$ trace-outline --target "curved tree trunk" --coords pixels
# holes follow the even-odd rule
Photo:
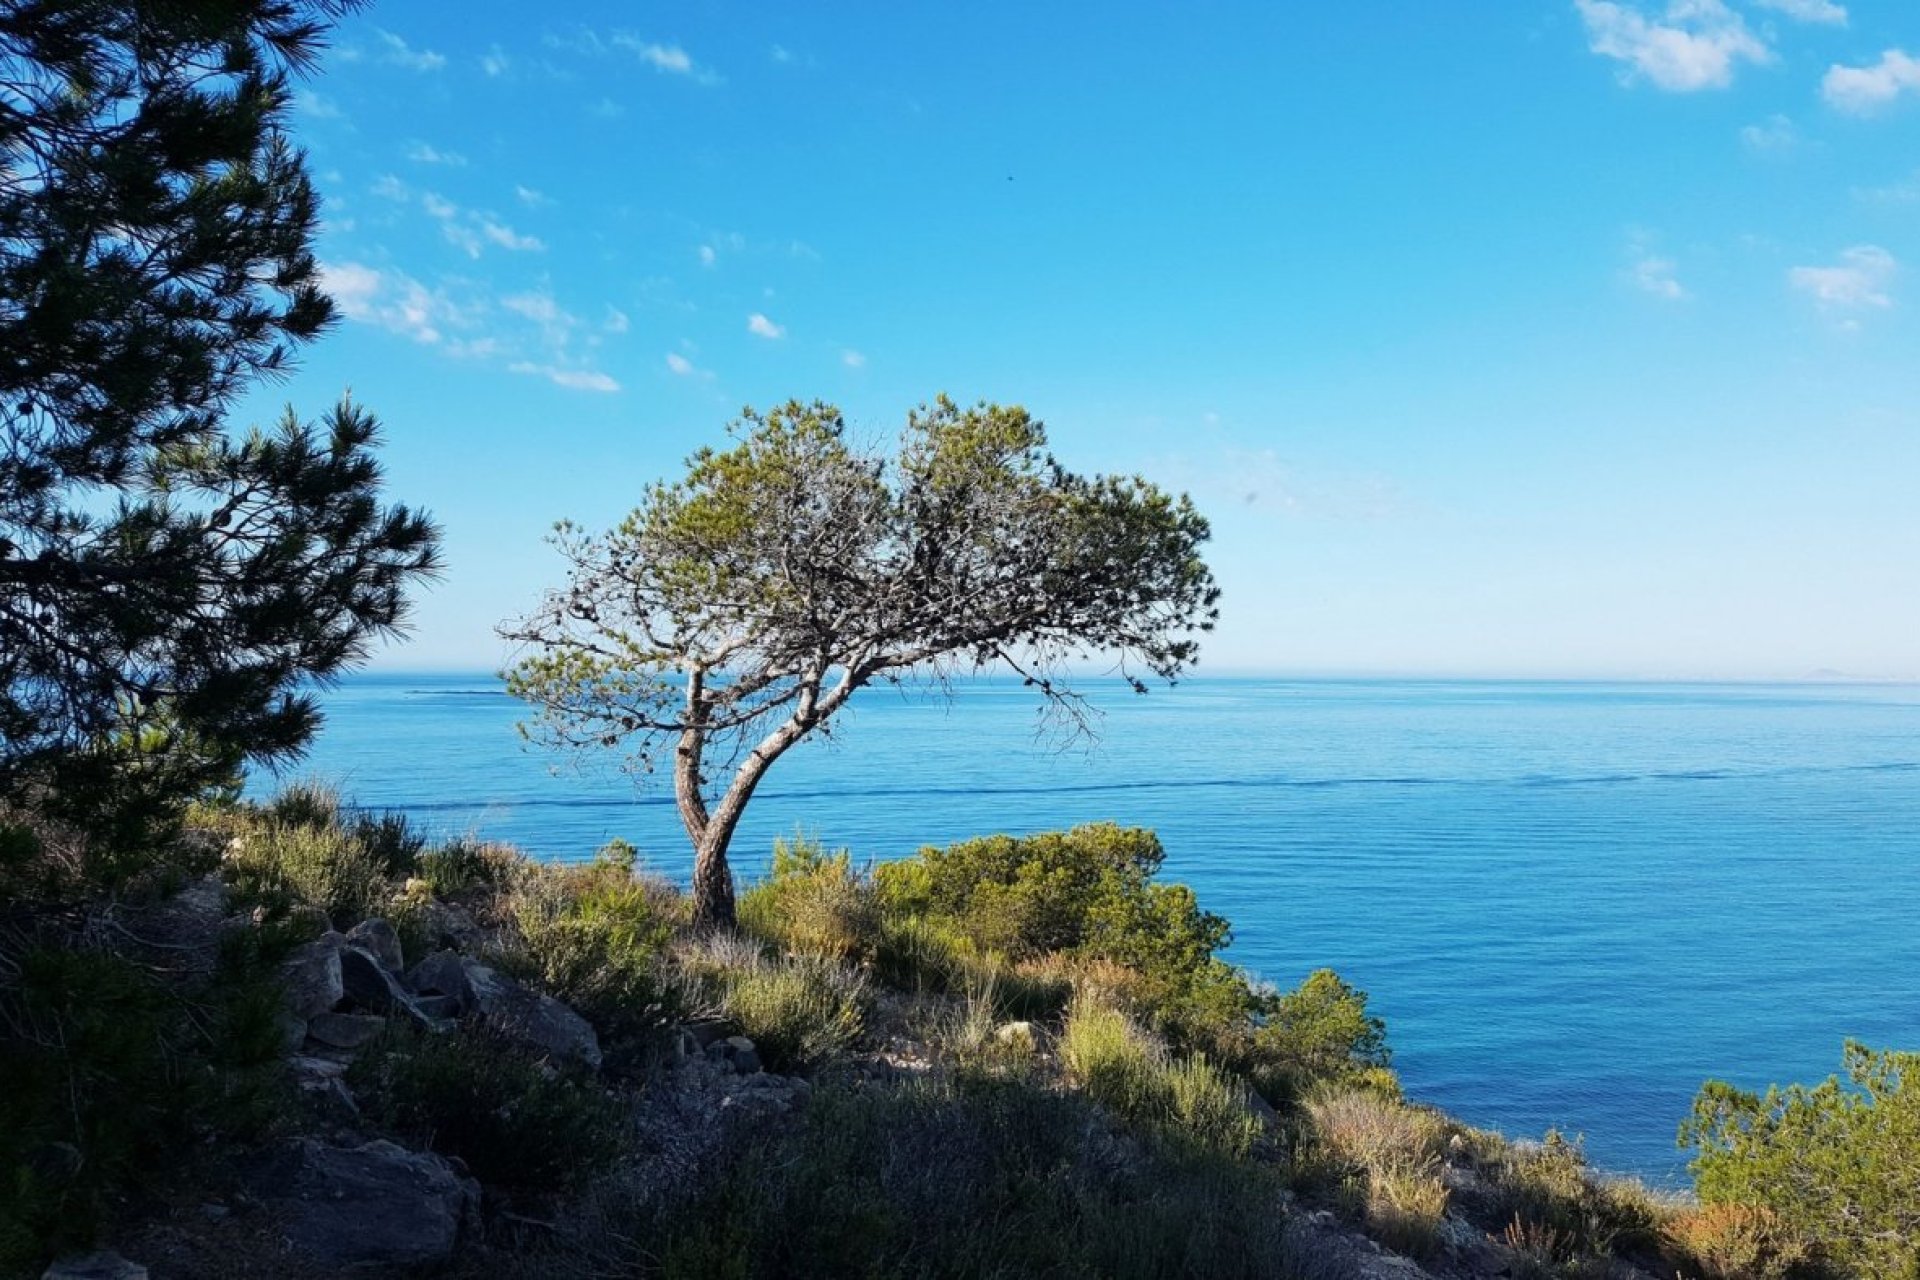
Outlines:
[[[692,884],[694,923],[697,928],[732,928],[735,923],[735,899],[733,881],[727,857],[732,831],[731,823],[723,829],[719,824],[710,824],[706,832],[696,843]]]

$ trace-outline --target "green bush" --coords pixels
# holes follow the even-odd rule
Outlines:
[[[664,952],[684,911],[670,888],[659,882],[635,877],[631,862],[616,853],[585,868],[545,868],[526,876],[508,900],[513,932],[500,959],[509,971],[535,980],[588,1017],[615,1044],[640,1037],[669,1019],[674,1007],[664,968]]]
[[[880,934],[879,913],[872,889],[853,867],[847,850],[829,854],[819,842],[800,835],[791,841],[776,838],[770,875],[741,895],[736,911],[741,928],[789,952],[851,960],[872,955]]]
[[[1317,1081],[1354,1085],[1368,1080],[1396,1095],[1399,1087],[1387,1068],[1391,1059],[1383,1021],[1367,1012],[1367,994],[1349,985],[1330,969],[1319,969],[1308,976],[1297,989],[1272,998],[1240,1059],[1265,1094],[1276,1099],[1298,1099]]]
[[[322,909],[337,926],[348,926],[382,909],[394,890],[382,854],[339,825],[314,825],[274,822],[254,828],[238,837],[238,846],[225,861],[225,872],[236,900],[279,908],[305,903]]]
[[[429,1034],[395,1026],[365,1048],[349,1069],[348,1080],[368,1117],[414,1143],[464,1160],[479,1179],[488,1184],[535,1190],[553,1190],[575,1185],[608,1165],[625,1149],[627,1118],[623,1105],[603,1092],[590,1078],[557,1072],[525,1048],[470,1027],[457,1034]]]
[[[879,865],[875,872],[876,891],[888,916],[945,922],[968,939],[978,952],[1002,955],[1016,961],[1062,952],[1127,966],[1139,975],[1140,1013],[1187,1043],[1207,1044],[1218,1028],[1239,1027],[1254,1006],[1245,979],[1215,954],[1230,940],[1225,920],[1201,909],[1189,888],[1152,882],[1165,854],[1153,832],[1099,823],[1025,837],[998,835],[920,851],[913,859]]]
[[[1117,1011],[1082,998],[1071,1009],[1059,1044],[1063,1064],[1087,1096],[1124,1118],[1216,1154],[1245,1157],[1260,1137],[1262,1124],[1252,1112],[1246,1088],[1201,1057],[1177,1058]]]
[[[0,1190],[0,1273],[40,1266],[52,1251],[88,1246],[107,1206],[134,1190],[159,1190],[175,1179],[208,1135],[258,1137],[290,1109],[278,1069],[280,1005],[269,971],[232,966],[204,989],[175,989],[138,964],[111,953],[40,941],[0,955]]]
[[[1013,1081],[930,1080],[892,1088],[821,1088],[797,1128],[745,1130],[725,1157],[712,1163],[716,1180],[686,1198],[639,1206],[633,1225],[623,1225],[625,1255],[609,1270],[622,1274],[683,1277],[906,1276],[951,1280],[983,1276],[1131,1280],[1177,1276],[1283,1280],[1315,1274],[1313,1261],[1290,1234],[1276,1178],[1263,1167],[1201,1155],[1142,1150],[1115,1159],[1112,1138],[1082,1100]],[[566,1273],[576,1264],[563,1257],[543,1263],[549,1273]]]
[[[533,865],[521,853],[509,846],[481,841],[471,836],[461,836],[421,853],[416,860],[414,875],[428,884],[433,893],[450,898],[478,888],[504,890],[512,888],[533,872]]]
[[[1843,1274],[1875,1280],[1909,1280],[1920,1272],[1920,1053],[1879,1051],[1849,1040],[1844,1049],[1845,1082],[1835,1076],[1816,1086],[1773,1087],[1763,1097],[1716,1080],[1705,1085],[1680,1133],[1680,1145],[1693,1147],[1697,1193],[1706,1204],[1746,1205],[1766,1210],[1790,1235],[1810,1244],[1820,1261]]]
[[[856,972],[829,961],[810,958],[765,962],[730,974],[722,1000],[722,1011],[753,1041],[765,1066],[776,1071],[818,1067],[843,1056],[857,1043],[864,1028],[868,995],[864,981]]]

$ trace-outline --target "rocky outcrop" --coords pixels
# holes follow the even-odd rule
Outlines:
[[[339,934],[330,932],[294,950],[282,965],[281,974],[288,1010],[296,1019],[307,1020],[333,1009],[345,998],[340,953],[345,940]]]
[[[465,958],[461,963],[471,994],[473,1013],[498,1033],[536,1049],[556,1060],[579,1063],[598,1070],[603,1056],[593,1027],[575,1011],[552,997],[536,991],[489,967]]]
[[[111,1251],[100,1251],[91,1254],[59,1260],[47,1268],[41,1280],[148,1280],[148,1268],[132,1262]]]
[[[330,1147],[311,1139],[300,1139],[281,1148],[251,1170],[246,1191],[275,1217],[284,1244],[306,1262],[337,1269],[426,1268],[444,1264],[476,1221],[480,1200],[479,1185],[438,1155],[412,1152],[384,1140],[349,1148]]]
[[[383,969],[395,975],[405,967],[401,943],[392,926],[384,919],[370,918],[354,926],[346,935],[346,941],[364,951],[376,959]]]

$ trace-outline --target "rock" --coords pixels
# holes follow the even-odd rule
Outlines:
[[[390,973],[398,974],[405,968],[400,940],[391,925],[383,919],[369,918],[354,926],[346,935],[347,941],[370,954]]]
[[[111,1251],[102,1250],[88,1255],[59,1260],[48,1267],[42,1275],[42,1280],[147,1280],[149,1273],[146,1267],[132,1262]]]
[[[444,997],[455,1002],[453,1017],[463,1012],[472,1004],[473,991],[460,955],[451,950],[442,950],[428,955],[404,975],[407,987],[419,995]]]
[[[341,948],[339,955],[343,987],[347,1001],[376,1013],[403,1015],[423,1024],[428,1021],[414,1004],[410,995],[397,978],[371,954],[357,947],[350,946]]]
[[[349,1050],[358,1049],[374,1038],[386,1025],[387,1019],[381,1016],[335,1013],[319,1014],[308,1023],[307,1032],[311,1038],[328,1047]]]
[[[556,1059],[577,1061],[597,1070],[603,1058],[593,1027],[575,1011],[552,997],[533,990],[483,964],[465,958],[461,962],[472,993],[474,1010],[496,1031],[545,1052]]]
[[[289,1054],[297,1052],[306,1040],[308,1032],[307,1020],[294,1016],[290,1011],[283,1009],[278,1016],[276,1023],[280,1034],[282,1052]]]
[[[1010,1047],[1018,1047],[1030,1053],[1034,1051],[1037,1043],[1036,1033],[1031,1022],[1025,1021],[1013,1021],[1000,1025],[995,1032],[995,1038],[1001,1043]]]
[[[697,1048],[703,1051],[714,1042],[729,1037],[729,1023],[717,1020],[690,1023],[683,1029],[693,1040]]]
[[[345,1062],[331,1058],[312,1055],[297,1055],[288,1060],[298,1085],[305,1088],[344,1076],[347,1067]]]
[[[408,1151],[390,1142],[376,1141],[354,1148],[331,1148],[311,1139],[300,1139],[278,1150],[254,1168],[249,1189],[279,1218],[281,1235],[303,1259],[326,1268],[429,1268],[446,1262],[478,1212],[479,1185],[461,1176],[440,1156]]]
[[[762,1064],[755,1045],[750,1039],[744,1036],[731,1036],[724,1043],[729,1047],[731,1059],[736,1070],[743,1074],[753,1074],[762,1070]]]
[[[433,1022],[445,1022],[456,1018],[462,1013],[462,1002],[454,996],[432,995],[432,996],[415,996],[414,1003],[424,1017]]]
[[[294,950],[282,965],[281,974],[286,993],[287,1008],[295,1018],[309,1019],[318,1014],[330,1011],[345,997],[339,946],[337,934],[327,934]]]
[[[487,933],[464,908],[431,898],[424,906],[422,924],[430,945],[462,952],[474,952],[480,950],[487,940]]]

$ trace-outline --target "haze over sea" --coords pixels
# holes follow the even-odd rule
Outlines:
[[[1187,882],[1236,928],[1230,959],[1285,986],[1326,965],[1371,993],[1410,1096],[1513,1136],[1582,1131],[1596,1165],[1668,1183],[1684,1177],[1674,1132],[1701,1080],[1716,1075],[1750,1086],[1830,1075],[1849,1035],[1882,1046],[1920,1049],[1920,686],[1347,681],[1202,678],[1139,699],[1114,682],[1089,683],[1106,715],[1098,749],[1060,751],[1035,738],[1034,698],[1011,682],[968,683],[951,701],[874,689],[855,701],[834,744],[804,744],[770,772],[733,845],[737,874],[760,874],[774,837],[801,827],[863,860],[901,857],[923,844],[1105,820],[1155,828],[1167,848],[1166,877]],[[332,781],[361,806],[405,810],[435,836],[474,832],[552,859],[583,858],[615,835],[635,842],[652,868],[683,880],[690,860],[669,791],[602,768],[573,769],[521,746],[513,727],[524,711],[490,676],[376,674],[359,677],[326,695],[327,725],[298,775]]]

